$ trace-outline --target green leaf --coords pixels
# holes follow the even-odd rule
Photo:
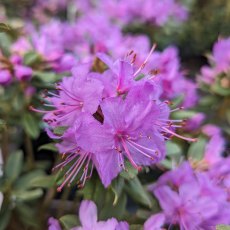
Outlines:
[[[22,169],[23,161],[23,155],[22,151],[18,151],[14,153],[12,153],[10,154],[7,160],[5,168],[5,175],[8,180],[12,182],[18,177]]]
[[[223,88],[220,83],[221,78],[220,80],[220,78],[216,80],[215,84],[212,85],[212,90],[216,93],[222,96],[229,96],[230,94],[230,88]]]
[[[198,142],[195,142],[191,144],[189,149],[188,152],[188,158],[191,158],[197,160],[201,160],[203,158],[206,144],[207,144],[207,139],[204,137],[200,136],[197,141]]]
[[[31,187],[37,187],[46,188],[50,188],[54,186],[55,186],[55,176],[51,175],[52,176],[43,176],[37,177],[32,180],[30,184]]]
[[[37,210],[32,208],[31,207],[31,206],[25,204],[20,202],[21,203],[17,203],[16,208],[17,209],[15,209],[20,220],[27,226],[31,226],[33,230],[39,228],[39,223],[37,213],[36,214]]]
[[[173,112],[172,114],[173,118],[180,119],[187,119],[192,117],[197,114],[197,112],[188,110],[181,110],[177,112]]]
[[[60,81],[60,76],[59,76],[53,72],[45,72],[35,71],[34,73],[34,77],[39,79],[41,81],[47,83],[53,83],[58,81],[59,79]]]
[[[116,205],[123,189],[124,187],[124,178],[120,177],[116,178],[118,179],[113,180],[112,185],[111,183],[111,188],[114,193],[115,197],[114,198],[113,205]]]
[[[34,189],[29,191],[21,190],[17,191],[13,191],[12,193],[16,198],[17,200],[22,201],[29,201],[34,200],[40,198],[43,194],[43,190],[39,188],[40,189]]]
[[[23,114],[22,120],[22,124],[25,129],[26,133],[32,138],[36,139],[39,135],[40,131],[39,122],[37,120],[33,115],[29,113],[24,113],[26,114]]]
[[[32,65],[40,60],[41,58],[39,54],[35,52],[31,51],[32,52],[27,52],[24,56],[24,64],[29,66]]]
[[[126,180],[132,179],[136,177],[138,173],[138,170],[133,167],[130,162],[127,161],[126,164],[125,168],[127,169],[125,170],[124,170],[120,173],[120,177],[121,176],[126,179],[128,179]]]
[[[4,23],[0,23],[0,33],[3,32],[8,32],[12,30],[10,26]]]
[[[116,205],[113,205],[113,194],[110,192],[112,191],[107,191],[103,197],[104,198],[103,202],[103,206],[99,209],[99,219],[105,220],[113,217],[119,219],[121,219],[125,213],[127,201],[127,197],[126,194],[122,193],[122,195],[120,196]],[[99,207],[98,203],[97,204]]]
[[[76,215],[66,215],[64,216],[63,216],[59,219],[61,223],[64,227],[66,230],[68,230],[72,228],[77,226],[78,224]]]
[[[179,106],[180,104],[181,106],[181,102],[182,103],[184,99],[184,95],[181,95],[177,97],[173,100],[173,104],[172,107],[175,108]]]
[[[39,147],[38,150],[38,151],[45,150],[56,152],[58,152],[58,150],[56,146],[55,147],[55,143],[47,143],[49,144],[45,144]]]
[[[230,226],[228,225],[229,226],[225,225],[217,225],[216,228],[216,230],[230,230]]]
[[[54,134],[58,136],[62,136],[67,129],[69,127],[63,126],[58,126],[60,127],[56,127],[53,131]]]
[[[216,96],[210,95],[209,96],[205,96],[201,98],[200,97],[199,104],[199,105],[204,106],[212,106],[218,102],[218,98]]]
[[[5,230],[10,220],[11,214],[11,209],[9,207],[5,207],[3,208],[2,206],[0,214],[0,230]]]
[[[167,155],[168,156],[176,155],[180,155],[181,153],[181,148],[178,144],[171,141],[170,141],[166,143]]]
[[[162,165],[167,169],[172,169],[173,167],[172,160],[166,159],[163,160],[159,163]]]
[[[13,189],[16,190],[25,190],[31,187],[32,186],[34,185],[32,184],[35,179],[43,177],[41,178],[43,178],[45,173],[43,171],[39,170],[34,170],[36,171],[28,172],[27,174],[23,175],[17,179],[13,186]]]
[[[131,196],[133,200],[149,208],[153,207],[152,206],[152,201],[150,197],[150,194],[146,191],[137,177],[136,177],[132,179],[127,181],[126,184],[125,189],[130,196]]]

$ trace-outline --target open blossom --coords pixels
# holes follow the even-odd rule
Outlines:
[[[214,44],[212,53],[209,57],[210,66],[203,66],[201,69],[201,73],[198,77],[198,80],[208,85],[212,85],[215,81],[218,75],[222,73],[227,73],[230,69],[230,38],[221,38]]]
[[[57,145],[63,156],[63,162],[59,164],[56,168],[63,168],[68,165],[71,166],[66,173],[65,179],[59,187],[59,191],[67,184],[71,184],[75,178],[82,174],[79,179],[80,184],[84,184],[87,178],[91,176],[94,167],[97,171],[101,180],[105,187],[109,186],[111,182],[125,168],[127,159],[135,169],[141,170],[142,166],[149,166],[158,162],[164,158],[165,154],[165,141],[174,136],[190,141],[195,141],[195,139],[181,136],[175,132],[176,128],[181,127],[182,120],[170,120],[170,113],[179,109],[170,110],[168,101],[160,101],[161,90],[161,86],[158,81],[148,80],[152,73],[145,74],[144,69],[154,49],[154,45],[150,53],[141,65],[136,65],[132,57],[132,52],[128,54],[126,58],[118,60],[114,62],[105,54],[97,54],[109,68],[102,73],[89,72],[90,64],[83,64],[78,66],[72,70],[72,76],[64,78],[61,83],[57,84],[57,94],[49,93],[44,97],[45,105],[54,109],[46,111],[32,109],[35,111],[45,113],[43,120],[49,125],[47,132],[50,137],[62,141]],[[62,126],[67,128],[63,135],[59,136],[55,134],[55,128]]]
[[[79,210],[79,217],[81,224],[81,226],[72,228],[71,230],[92,230],[90,229],[97,230],[128,230],[129,228],[127,223],[125,222],[119,222],[114,218],[109,219],[105,221],[98,221],[97,218],[97,208],[94,202],[88,200],[84,200],[83,202],[82,200]]]
[[[166,173],[161,177],[160,177],[158,182],[150,188],[158,200],[163,211],[165,218],[164,223],[168,225],[179,225],[180,229],[189,230],[197,229],[205,227],[205,229],[211,229],[220,223],[229,224],[229,219],[225,216],[229,216],[229,209],[230,205],[228,201],[226,191],[213,180],[208,173],[204,173],[194,172],[190,165],[186,162],[177,169]],[[178,173],[180,178],[177,182],[173,179],[177,177]],[[216,196],[216,200],[212,198]]]

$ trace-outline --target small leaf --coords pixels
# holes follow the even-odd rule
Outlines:
[[[40,132],[39,123],[35,117],[31,114],[29,113],[25,113],[24,115],[23,113],[22,121],[23,127],[24,127],[27,134],[31,137],[35,139],[38,137]]]
[[[113,180],[112,185],[111,183],[111,188],[114,193],[115,197],[114,198],[113,205],[116,205],[123,189],[124,185],[124,178],[120,177],[116,178],[118,179]]]
[[[103,205],[99,210],[100,210],[99,215],[99,219],[104,220],[114,217],[114,218],[121,219],[125,213],[127,201],[127,197],[126,194],[122,193],[122,194],[119,198],[117,204],[115,205],[112,204],[113,200],[113,195],[111,192],[108,191],[105,193]]]
[[[172,160],[166,159],[163,160],[159,163],[167,169],[171,169],[170,170],[174,167],[173,166]]]
[[[24,64],[29,66],[32,65],[37,62],[41,59],[38,53],[31,51],[32,52],[27,52],[24,56]]]
[[[72,228],[77,226],[78,224],[76,215],[66,215],[64,216],[63,216],[59,219],[61,223],[64,227],[66,230],[68,230]]]
[[[25,190],[31,187],[32,185],[33,180],[38,179],[36,178],[41,178],[43,176],[44,178],[44,172],[40,170],[36,170],[34,171],[26,173],[28,174],[23,175],[17,179],[13,186],[14,190]]]
[[[195,114],[196,116],[197,112],[188,110],[180,110],[180,111],[172,113],[172,117],[178,119],[185,119],[192,118]]]
[[[59,79],[60,81],[60,76],[59,76],[53,72],[45,72],[35,71],[34,73],[34,77],[39,79],[41,81],[47,83],[53,83],[58,81]]]
[[[43,190],[39,188],[40,189],[36,189],[28,191],[13,191],[13,195],[15,196],[17,200],[22,201],[29,201],[37,199],[43,195]]]
[[[40,225],[38,221],[38,217],[36,211],[37,211],[36,209],[32,209],[30,206],[23,203],[18,203],[16,207],[16,211],[19,218],[25,225],[33,227],[31,228],[34,229],[39,229],[39,225]]]
[[[178,144],[171,141],[170,143],[170,141],[166,143],[167,155],[167,156],[178,155],[181,153],[181,149],[179,145]]]
[[[12,182],[18,177],[22,169],[23,161],[23,153],[20,151],[16,151],[18,152],[12,153],[10,154],[7,160],[5,168],[5,175],[8,180]]]
[[[43,145],[38,148],[38,151],[45,150],[56,152],[58,152],[58,150],[54,143],[47,143],[49,144],[45,144]]]
[[[5,230],[10,220],[11,214],[11,209],[8,207],[3,207],[5,208],[2,207],[1,211],[0,209],[0,230]]]
[[[56,127],[53,131],[54,134],[58,136],[62,136],[67,129],[69,127],[63,126],[58,126],[60,127]]]
[[[191,144],[189,149],[188,152],[188,158],[191,158],[197,160],[201,160],[203,158],[206,144],[207,144],[207,139],[204,137],[199,137],[197,142],[195,142]]]
[[[55,176],[46,176],[42,175],[44,176],[37,177],[32,180],[30,184],[32,188],[33,187],[49,188],[50,188],[54,186],[55,184]]]
[[[132,199],[141,204],[146,206],[147,207],[151,208],[152,206],[152,202],[149,193],[146,191],[137,177],[136,177],[132,179],[127,181],[125,188],[125,189],[127,192],[132,198]]]

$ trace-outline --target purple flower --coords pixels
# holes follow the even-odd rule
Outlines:
[[[14,68],[14,72],[15,76],[18,80],[23,81],[30,80],[32,76],[33,72],[33,70],[29,67],[21,65],[15,65]]]
[[[83,202],[82,200],[79,210],[79,218],[81,223],[81,227],[75,227],[70,230],[88,230],[92,229],[97,230],[128,230],[128,224],[127,224],[123,222],[120,223],[114,218],[109,219],[105,221],[98,221],[97,218],[97,208],[94,202],[88,200],[84,200]]]
[[[147,219],[147,220],[144,224],[144,230],[161,230],[161,229],[163,230],[163,228],[162,228],[165,222],[165,215],[161,213],[153,215],[151,217]]]
[[[230,69],[230,50],[229,52],[230,46],[230,38],[226,38],[224,39],[222,38],[217,41],[214,45],[212,54],[209,56],[209,60],[211,67],[207,66],[203,66],[201,69],[201,73],[198,77],[198,81],[202,83],[202,82],[208,85],[212,85],[215,81],[216,78],[222,73],[227,73]]]
[[[213,59],[215,63],[216,67],[215,67],[219,74],[221,72],[225,72],[229,71],[230,65],[230,38],[225,38],[227,39],[219,39],[215,44],[213,48]]]
[[[165,216],[165,224],[172,225],[179,225],[181,229],[197,229],[205,227],[205,229],[211,229],[220,223],[228,224],[230,219],[225,216],[229,216],[229,204],[226,191],[206,172],[202,173],[195,172],[188,163],[184,163],[177,169],[166,173],[165,175],[161,176],[156,184],[150,188],[158,200]],[[180,179],[177,179],[178,175]]]
[[[7,85],[12,81],[12,77],[10,72],[7,70],[0,70],[0,85]]]
[[[187,121],[185,127],[186,130],[190,131],[195,130],[199,128],[200,128],[200,127],[204,120],[206,116],[205,117],[204,113],[198,113],[196,114],[189,119]]]
[[[210,166],[222,160],[223,158],[222,154],[223,154],[225,147],[225,142],[224,138],[220,135],[215,135],[211,137],[208,143],[205,148],[204,159],[208,164]]]
[[[56,218],[50,217],[48,221],[49,228],[47,229],[50,230],[62,230],[62,229],[58,221],[59,220],[54,219]]]
[[[164,158],[165,154],[165,141],[174,136],[190,141],[196,141],[194,139],[178,135],[175,131],[176,127],[181,127],[182,120],[171,120],[169,117],[171,112],[177,111],[179,108],[170,111],[168,101],[162,102],[159,98],[162,90],[157,81],[149,80],[151,73],[145,74],[144,69],[155,47],[154,45],[149,54],[142,64],[138,66],[134,65],[134,62],[127,60],[131,57],[132,53],[131,51],[125,60],[121,59],[114,62],[106,55],[100,53],[99,56],[107,65],[110,68],[103,73],[89,73],[91,64],[80,65],[72,70],[72,76],[68,78],[63,78],[63,81],[57,85],[57,94],[51,93],[43,99],[48,102],[43,105],[54,107],[54,109],[49,111],[44,111],[33,109],[35,111],[45,113],[43,120],[49,124],[48,135],[52,138],[57,139],[61,139],[62,143],[58,146],[60,151],[68,156],[61,164],[57,166],[62,168],[70,163],[74,165],[67,172],[66,178],[59,188],[61,190],[66,183],[71,184],[79,172],[80,168],[84,167],[88,169],[89,163],[95,166],[103,184],[106,188],[118,174],[122,170],[126,168],[125,160],[128,160],[134,168],[140,170],[142,166],[148,166],[158,162]],[[55,135],[55,127],[63,126],[69,128],[65,134],[61,136]],[[86,169],[80,180],[84,185],[85,179],[89,177]],[[69,132],[73,132],[73,138]]]
[[[87,112],[93,114],[97,111],[99,103],[101,99],[103,87],[99,81],[95,79],[88,75],[89,67],[86,63],[80,67],[77,67],[72,70],[73,77],[67,77],[63,78],[62,82],[57,85],[58,94],[50,93],[50,97],[45,97],[45,100],[50,104],[45,104],[45,105],[54,107],[54,110],[46,111],[42,111],[34,109],[33,110],[47,114],[44,117],[44,121],[49,123],[49,125],[54,126],[71,126],[74,122],[78,115],[82,112]]]

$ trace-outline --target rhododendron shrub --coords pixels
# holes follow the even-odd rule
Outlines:
[[[193,27],[200,28],[192,12],[207,5],[198,1],[154,0],[98,0],[51,0],[17,1],[9,0],[0,3],[0,190],[0,229],[19,230],[29,229],[70,230],[132,230],[137,229],[152,230],[169,229],[192,230],[227,229],[230,224],[230,208],[229,107],[230,41],[226,31],[225,36],[214,37],[217,32],[212,30],[213,49],[197,55],[197,50],[204,50],[210,46],[208,35],[205,47],[199,39],[199,29],[193,31],[193,36],[186,41],[186,35]],[[212,15],[213,23],[219,27],[219,21]],[[222,0],[218,4],[218,12],[222,9]],[[199,45],[195,45],[191,42],[194,38]],[[230,8],[227,2],[224,8]],[[200,11],[204,18],[208,17]]]

